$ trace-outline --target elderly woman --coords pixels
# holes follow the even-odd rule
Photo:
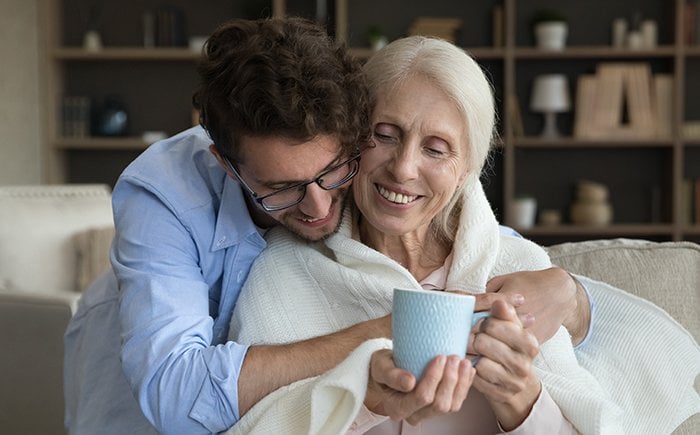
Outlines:
[[[279,227],[268,232],[269,247],[256,262],[232,317],[231,334],[239,342],[254,344],[290,342],[325,334],[390,313],[392,288],[457,289],[481,293],[491,277],[516,271],[545,269],[551,265],[544,250],[526,240],[501,234],[479,180],[492,141],[495,113],[491,89],[479,66],[460,49],[442,40],[411,36],[391,43],[365,65],[374,109],[371,120],[373,140],[363,152],[352,190],[355,207],[347,207],[339,232],[320,243],[306,243]],[[492,433],[498,431],[521,433],[625,433],[627,421],[620,418],[624,411],[590,372],[578,365],[568,333],[562,328],[541,347],[508,305],[500,301],[492,307],[492,317],[484,321],[470,349],[481,356],[475,372],[466,359],[437,357],[429,368],[436,377],[426,396],[447,392],[454,399],[438,407],[444,415],[421,422],[423,433]],[[303,380],[272,393],[252,408],[232,430],[238,433],[410,433],[414,428],[409,421],[392,421],[382,415],[387,393],[370,370],[372,355],[389,352],[391,341],[380,339],[365,342],[337,367],[318,378]]]

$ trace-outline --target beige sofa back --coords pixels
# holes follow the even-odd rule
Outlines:
[[[650,301],[661,307],[680,323],[700,342],[700,245],[690,242],[671,242],[659,243],[641,240],[613,239],[560,244],[547,248],[553,263],[560,266],[573,273],[582,275],[611,284]],[[677,435],[700,435],[700,414],[696,414],[681,425],[673,434]],[[696,390],[700,390],[700,376],[695,382]]]
[[[13,292],[51,294],[64,291],[75,292],[81,290],[79,280],[81,264],[76,242],[81,234],[92,229],[113,227],[110,188],[105,185],[38,185],[34,186],[10,186],[0,187],[0,290]],[[103,262],[108,258],[102,254]]]

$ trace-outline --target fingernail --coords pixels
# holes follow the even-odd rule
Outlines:
[[[519,294],[514,294],[512,297],[513,303],[516,305],[520,305],[524,303],[525,301],[525,299],[523,295]]]
[[[411,381],[412,383],[411,377],[407,376],[403,376],[400,382],[401,387],[403,390],[404,391],[409,391],[411,387]]]

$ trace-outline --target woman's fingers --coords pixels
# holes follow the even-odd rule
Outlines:
[[[442,375],[438,384],[436,386],[432,381],[425,387],[436,387],[433,395],[427,394],[423,396],[426,400],[424,406],[406,419],[410,424],[414,425],[425,419],[458,411],[461,407],[465,399],[472,384],[475,375],[475,371],[471,366],[470,361],[453,355],[447,358]]]

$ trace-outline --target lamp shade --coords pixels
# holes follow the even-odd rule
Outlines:
[[[548,74],[535,77],[531,98],[530,105],[531,110],[539,112],[565,112],[569,110],[571,105],[570,100],[567,77],[562,74]]]

